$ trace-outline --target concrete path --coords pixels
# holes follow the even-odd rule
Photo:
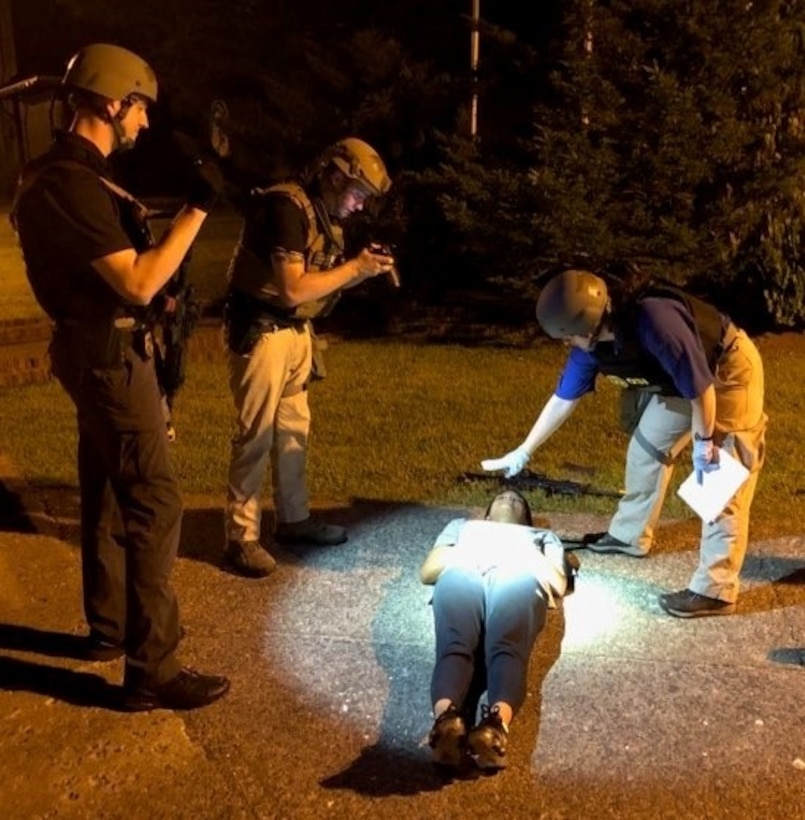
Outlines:
[[[350,527],[350,541],[344,547],[279,553],[280,568],[269,580],[244,580],[220,566],[221,499],[188,498],[181,554],[174,575],[186,629],[181,658],[201,669],[230,675],[233,689],[223,701],[193,713],[122,714],[107,707],[122,674],[122,662],[99,664],[76,659],[82,624],[77,536],[77,490],[63,487],[35,493],[15,479],[13,466],[0,457],[0,816],[4,818],[531,818],[773,819],[805,818],[805,537],[753,544],[745,566],[743,594],[735,617],[683,621],[664,616],[655,601],[658,591],[685,586],[696,559],[695,550],[662,551],[642,560],[578,552],[583,564],[576,593],[552,614],[531,661],[528,702],[511,729],[511,767],[495,775],[446,780],[431,766],[424,741],[431,723],[428,692],[433,650],[429,590],[417,581],[417,568],[437,531],[459,510],[390,505],[366,499],[322,506],[322,515]],[[557,516],[549,524],[570,534],[606,525],[601,519]]]

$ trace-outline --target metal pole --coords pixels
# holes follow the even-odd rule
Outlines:
[[[471,138],[475,139],[477,135],[478,91],[477,92],[478,83],[477,68],[478,70],[479,43],[480,0],[472,0],[471,52],[471,84],[472,88],[471,99],[470,134]]]
[[[592,56],[594,49],[593,20],[593,0],[587,0],[585,7],[585,27],[583,43],[583,51],[588,59]],[[589,112],[583,109],[582,112],[582,123],[585,127],[590,125],[590,121]]]
[[[11,4],[11,0],[0,0],[0,85],[7,83],[17,72],[17,65]],[[12,120],[14,127],[17,144],[18,162],[21,166],[25,160],[24,138],[21,130],[22,126],[22,120],[18,102],[15,97],[11,97],[12,103]],[[0,146],[5,154],[5,147],[11,142],[7,127],[1,116],[9,113],[2,108],[0,112]]]

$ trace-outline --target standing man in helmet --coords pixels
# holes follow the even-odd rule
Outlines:
[[[761,357],[748,335],[712,306],[670,285],[650,285],[635,268],[623,282],[609,281],[585,271],[568,270],[551,279],[540,292],[536,318],[549,337],[562,339],[572,347],[554,395],[550,397],[523,443],[501,458],[481,462],[485,470],[502,469],[507,477],[522,471],[535,450],[568,419],[582,396],[593,391],[599,372],[623,388],[638,386],[652,392],[628,445],[624,495],[607,531],[587,544],[592,551],[642,557],[650,551],[677,455],[693,439],[693,464],[698,476],[718,469],[718,447],[723,448],[745,465],[751,474],[715,522],[702,523],[699,564],[686,590],[660,595],[659,604],[671,615],[684,618],[732,614],[739,591],[739,576],[747,547],[750,509],[765,451],[764,375]]]
[[[148,106],[157,100],[157,80],[150,66],[136,54],[112,44],[92,44],[78,51],[68,64],[60,92],[72,111],[72,122],[66,132],[58,133],[51,149],[24,169],[12,212],[33,293],[55,325],[50,351],[53,371],[76,406],[78,427],[78,472],[81,497],[81,542],[84,608],[89,627],[86,654],[90,660],[110,660],[126,654],[122,706],[133,711],[160,708],[190,709],[206,705],[226,693],[230,684],[225,677],[202,674],[181,666],[175,654],[180,635],[178,606],[169,578],[179,544],[182,508],[179,491],[169,461],[168,442],[155,370],[146,307],[180,265],[220,190],[220,174],[214,167],[198,166],[187,202],[167,232],[152,247],[145,243],[134,200],[110,181],[109,154],[133,146],[141,130],[148,127]]]
[[[261,526],[260,493],[270,461],[276,521],[274,537],[281,544],[337,545],[347,540],[344,528],[318,522],[310,517],[305,471],[310,418],[307,390],[313,366],[311,319],[328,314],[344,288],[355,286],[365,279],[393,271],[394,258],[367,248],[344,262],[342,224],[352,213],[362,210],[368,197],[385,195],[392,185],[381,157],[364,141],[353,137],[339,140],[322,154],[306,184],[285,183],[256,191],[230,266],[225,320],[230,386],[237,413],[237,427],[231,446],[225,517],[225,559],[239,573],[257,577],[267,575],[275,566],[275,560],[260,542]]]

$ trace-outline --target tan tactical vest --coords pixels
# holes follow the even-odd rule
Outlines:
[[[342,228],[331,223],[323,207],[316,207],[302,187],[295,183],[280,183],[264,189],[257,189],[252,195],[280,194],[289,198],[306,215],[308,227],[305,251],[305,266],[308,271],[328,270],[336,265],[344,249]],[[330,312],[340,296],[340,292],[298,306],[291,312],[280,303],[277,289],[273,280],[273,271],[258,259],[256,255],[244,245],[242,233],[231,262],[228,274],[231,285],[253,297],[277,307],[282,314],[295,318],[304,319],[325,315]]]

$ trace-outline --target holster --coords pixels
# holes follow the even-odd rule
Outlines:
[[[327,348],[327,342],[314,334],[311,327],[311,336],[312,362],[310,380],[312,381],[323,380],[327,376],[324,352]]]
[[[619,415],[619,424],[622,430],[628,434],[632,434],[637,427],[653,393],[658,392],[653,388],[630,386],[622,389],[620,394]]]
[[[284,315],[279,309],[234,288],[228,293],[223,314],[225,337],[229,349],[236,355],[248,356],[254,348],[261,335],[290,327],[301,327],[305,321]]]
[[[225,337],[228,348],[233,353],[240,356],[247,356],[252,352],[263,330],[258,323],[243,315],[225,313],[224,320]]]
[[[155,346],[153,333],[149,330],[145,328],[138,328],[131,333],[131,347],[138,356],[145,361],[154,357],[155,353]]]

